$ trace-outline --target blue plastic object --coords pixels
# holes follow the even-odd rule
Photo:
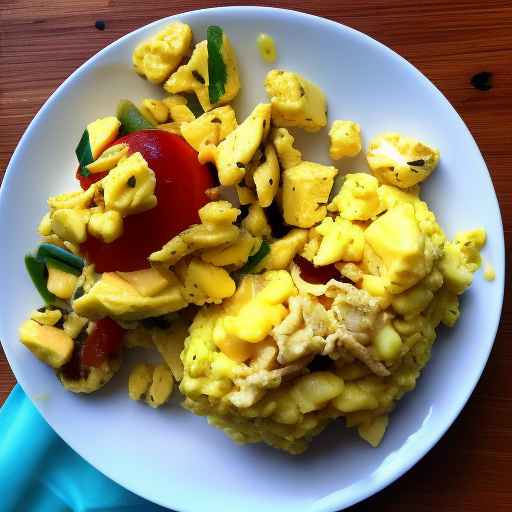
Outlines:
[[[118,485],[93,468],[60,439],[44,420],[20,387],[16,386],[0,411],[0,511],[5,512],[112,512],[116,511],[129,512],[158,512],[167,510],[142,499]]]

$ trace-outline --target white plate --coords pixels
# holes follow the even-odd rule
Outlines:
[[[264,30],[275,38],[279,55],[276,66],[300,72],[321,86],[329,100],[329,119],[352,119],[361,123],[365,142],[382,130],[396,130],[426,140],[441,149],[441,165],[423,190],[449,235],[460,229],[483,226],[490,237],[483,256],[496,266],[497,279],[489,284],[478,273],[470,291],[463,297],[461,318],[455,329],[441,331],[431,359],[414,392],[408,394],[391,416],[390,427],[381,446],[375,450],[358,439],[355,431],[347,431],[339,420],[318,438],[306,454],[295,458],[261,445],[241,447],[234,444],[218,430],[208,426],[204,418],[197,417],[175,406],[156,411],[128,399],[126,391],[126,367],[105,390],[90,397],[66,394],[49,369],[40,363],[18,342],[17,328],[30,309],[41,303],[24,270],[23,255],[37,245],[36,224],[45,211],[47,196],[78,187],[73,178],[76,163],[73,151],[87,122],[113,113],[120,97],[135,100],[159,95],[159,89],[139,78],[131,69],[131,52],[137,43],[173,19],[162,20],[135,31],[104,49],[70,76],[41,109],[28,128],[11,160],[1,192],[0,338],[16,377],[55,431],[83,457],[115,481],[145,498],[180,511],[316,511],[333,511],[346,507],[380,490],[408,470],[438,441],[460,412],[481,375],[493,343],[501,311],[504,277],[504,245],[500,212],[489,174],[476,144],[459,116],[437,89],[409,63],[376,41],[347,27],[319,18],[286,10],[236,7],[198,11],[176,16],[192,26],[196,40],[204,39],[207,25],[220,24],[231,39],[239,60],[243,88],[238,101],[241,120],[257,101],[266,100],[262,82],[269,67],[261,61],[256,45],[257,35]],[[317,135],[298,138],[306,156],[327,162],[327,136],[324,130]],[[362,160],[341,165],[342,170],[364,168]]]

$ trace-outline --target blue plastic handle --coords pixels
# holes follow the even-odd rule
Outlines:
[[[44,420],[20,387],[16,386],[0,411],[0,509],[4,512],[70,512],[112,512],[116,511],[129,512],[159,512],[167,510],[142,499],[118,485],[92,467],[62,441]]]

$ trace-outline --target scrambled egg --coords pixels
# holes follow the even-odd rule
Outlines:
[[[150,81],[158,84],[164,82],[178,66],[189,50],[192,42],[192,32],[189,25],[179,22],[175,22],[168,26],[151,38],[139,44],[136,48],[133,54],[133,64],[136,72],[145,77]]]
[[[96,320],[109,317],[126,329],[124,347],[156,348],[164,361],[159,365],[136,364],[128,380],[129,396],[156,408],[168,402],[177,381],[185,408],[208,419],[239,443],[263,442],[291,453],[301,453],[329,422],[341,418],[372,446],[379,445],[397,401],[415,386],[423,367],[428,362],[439,324],[452,328],[460,317],[459,296],[468,289],[481,262],[480,252],[487,236],[482,228],[459,233],[448,241],[429,205],[420,198],[420,185],[438,166],[440,151],[411,137],[392,132],[380,134],[370,142],[366,156],[372,174],[356,170],[343,177],[337,194],[332,191],[338,168],[304,160],[287,126],[314,132],[327,125],[326,100],[320,88],[297,73],[281,70],[269,71],[264,84],[270,102],[258,104],[240,125],[230,102],[240,87],[235,54],[225,33],[219,43],[227,74],[224,94],[215,106],[209,102],[208,41],[198,42],[188,62],[179,65],[191,47],[192,34],[189,26],[177,21],[137,47],[132,57],[136,71],[172,94],[162,100],[144,99],[140,111],[160,128],[181,135],[198,153],[199,162],[214,164],[221,185],[206,192],[212,200],[198,211],[200,223],[188,227],[148,257],[150,268],[129,272],[96,273],[92,265],[85,265],[80,276],[50,264],[44,277],[59,306],[34,310],[18,331],[23,344],[56,372],[67,390],[91,393],[109,381],[122,364],[119,356],[70,377],[68,366],[80,352],[84,336]],[[155,207],[156,176],[140,153],[129,154],[126,144],[111,145],[120,129],[116,118],[104,118],[87,125],[94,161],[87,166],[90,173],[108,172],[86,190],[49,197],[49,210],[37,228],[44,240],[76,254],[89,235],[111,244],[123,234],[125,218]],[[356,156],[361,150],[361,127],[353,121],[335,120],[329,133],[331,159]],[[194,92],[206,113],[195,117],[181,92]],[[240,204],[218,198],[237,195]],[[309,283],[310,272],[325,277]],[[274,220],[281,215],[287,230]]]
[[[185,64],[181,65],[169,78],[164,84],[164,88],[168,93],[177,94],[184,92],[192,92],[196,94],[197,98],[205,112],[209,111],[217,105],[212,105],[210,101],[208,88],[209,84],[208,59],[208,52],[207,41],[205,40],[198,43],[195,47],[189,61]],[[224,93],[220,99],[218,105],[225,104],[235,98],[240,88],[240,83],[236,58],[234,51],[227,36],[223,34],[222,56],[225,64],[227,76]]]
[[[281,70],[272,70],[267,75],[265,81],[265,88],[272,105],[272,118],[275,125],[279,127],[300,127],[310,132],[316,132],[327,124],[326,102],[324,94],[319,87],[297,73]]]

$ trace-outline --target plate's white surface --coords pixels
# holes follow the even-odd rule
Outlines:
[[[75,450],[105,474],[136,493],[175,510],[220,512],[233,511],[336,511],[370,495],[403,474],[426,453],[452,423],[472,391],[484,367],[493,342],[501,310],[504,276],[504,242],[499,208],[486,166],[470,133],[449,103],[423,75],[392,51],[364,35],[335,23],[295,12],[257,8],[229,8],[198,11],[177,16],[193,27],[196,41],[204,38],[208,24],[222,25],[231,38],[239,60],[243,89],[237,101],[240,120],[256,102],[266,100],[262,82],[268,68],[259,57],[255,39],[262,30],[274,36],[280,57],[274,66],[299,71],[322,87],[329,100],[329,119],[352,119],[361,123],[365,142],[382,130],[396,130],[421,138],[441,148],[442,163],[423,191],[450,236],[457,230],[483,225],[490,237],[483,256],[496,266],[497,280],[487,284],[479,272],[470,291],[463,297],[461,319],[455,330],[441,330],[431,361],[414,391],[405,398],[392,415],[389,430],[380,448],[374,450],[337,422],[316,439],[307,454],[294,458],[263,446],[238,447],[222,433],[176,405],[156,411],[128,399],[126,391],[127,366],[108,388],[90,398],[65,393],[50,369],[40,364],[17,340],[17,328],[30,309],[40,302],[23,268],[23,255],[37,244],[36,226],[46,207],[47,196],[77,187],[73,177],[76,164],[73,151],[86,123],[99,116],[112,115],[120,98],[140,99],[160,95],[159,90],[132,73],[130,56],[135,44],[170,20],[162,20],[128,35],[106,48],[76,71],[46,103],[27,130],[10,163],[0,195],[0,338],[17,379],[53,428]],[[298,141],[307,158],[328,162],[326,130],[314,136],[298,136]],[[341,164],[340,169],[366,169],[361,160]]]

